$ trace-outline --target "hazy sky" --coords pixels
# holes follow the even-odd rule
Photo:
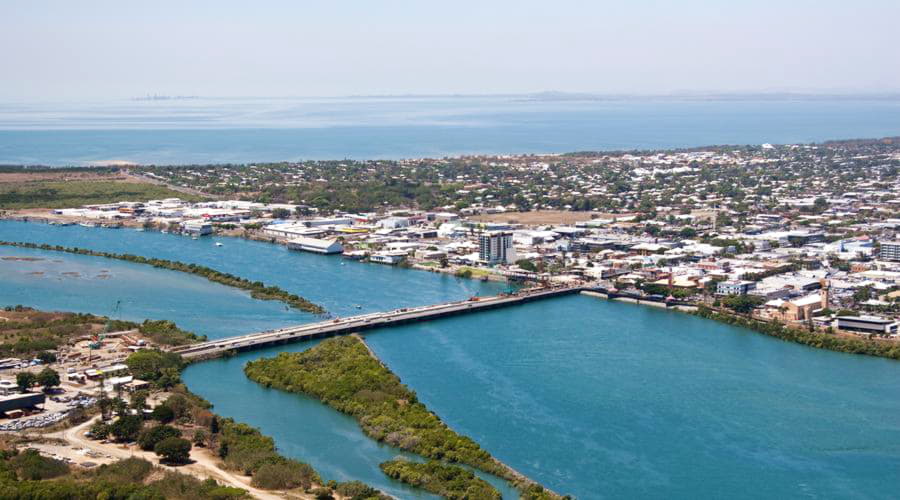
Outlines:
[[[703,90],[748,91],[775,90],[900,91],[900,0],[750,0],[618,1],[532,0],[339,0],[179,1],[1,0],[0,13],[0,100],[55,100],[129,97],[150,94],[221,96],[291,96],[424,93],[498,93],[552,90],[586,92],[645,93]]]

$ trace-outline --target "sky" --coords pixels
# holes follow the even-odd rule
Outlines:
[[[0,12],[0,101],[78,100],[160,95],[237,96],[307,96],[524,93],[546,91],[642,94],[685,92],[900,92],[900,0],[813,1],[799,0],[628,0],[452,0],[258,0],[158,0],[137,2],[117,0],[2,0]]]

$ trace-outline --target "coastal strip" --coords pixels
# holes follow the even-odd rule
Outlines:
[[[323,307],[295,294],[291,293],[276,286],[268,286],[259,281],[252,281],[204,266],[163,259],[151,258],[130,254],[120,254],[73,247],[25,242],[0,241],[0,246],[34,249],[61,252],[120,260],[135,263],[150,265],[160,268],[191,274],[205,278],[210,281],[250,292],[252,298],[263,300],[278,300],[296,309],[315,314],[323,314],[327,312]]]
[[[307,351],[296,353],[281,353],[272,358],[264,358],[246,363],[245,373],[252,380],[265,386],[315,397],[327,405],[356,419],[364,433],[376,440],[433,460],[468,465],[506,480],[520,490],[521,498],[529,500],[546,500],[562,498],[498,460],[471,439],[457,434],[419,401],[415,392],[410,389],[375,356],[358,336],[329,338]]]
[[[702,318],[714,320],[731,325],[744,327],[766,335],[812,347],[846,353],[867,355],[891,359],[900,360],[900,346],[897,342],[858,338],[832,333],[820,333],[789,326],[776,322],[764,321],[730,313],[719,312],[708,307],[700,307],[693,314]]]

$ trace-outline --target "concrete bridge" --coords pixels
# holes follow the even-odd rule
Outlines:
[[[191,360],[214,358],[232,352],[249,350],[263,347],[357,332],[407,323],[426,321],[437,318],[514,305],[539,300],[593,290],[590,286],[559,286],[527,289],[512,293],[486,297],[474,297],[466,300],[419,307],[403,308],[385,312],[365,314],[289,327],[215,340],[170,349],[186,359]]]

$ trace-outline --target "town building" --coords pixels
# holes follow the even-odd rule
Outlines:
[[[886,241],[880,243],[880,258],[886,260],[896,261],[900,261],[900,241]]]
[[[486,232],[479,235],[479,260],[490,265],[501,263],[510,264],[515,262],[516,257],[513,245],[513,233],[506,231],[495,231],[491,232]]]
[[[835,322],[835,326],[840,330],[849,331],[858,333],[882,335],[895,335],[898,331],[898,322],[894,320],[873,316],[838,316]]]
[[[211,223],[207,221],[203,220],[191,220],[183,223],[182,226],[185,233],[199,235],[207,235],[213,233],[213,227]]]
[[[756,283],[749,281],[722,281],[717,283],[716,292],[719,295],[745,295],[756,287]]]
[[[305,237],[299,237],[293,239],[288,242],[288,249],[297,250],[323,254],[334,254],[343,252],[343,246],[338,240],[327,240]]]

